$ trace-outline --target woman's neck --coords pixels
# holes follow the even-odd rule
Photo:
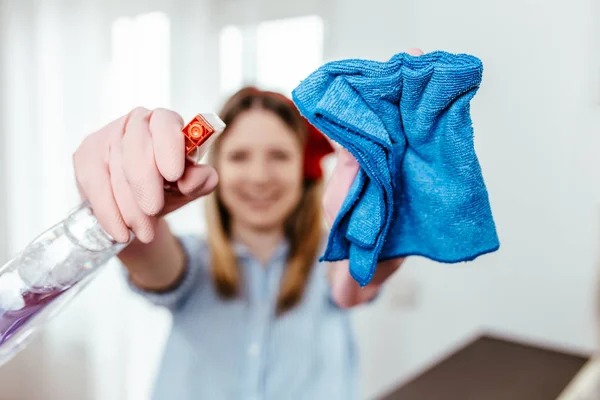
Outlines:
[[[284,232],[283,227],[267,230],[258,230],[232,223],[232,235],[233,239],[242,243],[248,247],[250,251],[261,263],[266,264],[271,258],[284,237]]]

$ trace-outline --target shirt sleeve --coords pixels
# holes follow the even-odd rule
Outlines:
[[[177,237],[184,251],[185,261],[185,269],[182,277],[176,286],[167,291],[161,292],[148,291],[138,287],[131,280],[128,271],[123,265],[122,270],[125,276],[127,286],[135,293],[141,296],[154,305],[164,307],[172,311],[180,309],[193,291],[198,288],[203,270],[202,254],[206,251],[202,247],[201,240],[195,236],[184,236]]]

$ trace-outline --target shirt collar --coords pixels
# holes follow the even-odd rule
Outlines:
[[[286,258],[288,254],[290,246],[288,239],[282,239],[279,243],[269,262],[269,264]],[[233,247],[234,251],[238,257],[244,260],[255,259],[255,257],[252,253],[247,245],[239,241],[235,240],[233,242]]]

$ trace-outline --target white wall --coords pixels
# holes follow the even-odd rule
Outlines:
[[[480,329],[491,330],[524,339],[582,351],[591,351],[595,346],[594,296],[595,268],[598,252],[599,212],[597,151],[600,133],[600,3],[596,0],[553,1],[519,0],[489,1],[467,0],[443,1],[429,0],[409,1],[363,0],[337,0],[336,12],[331,15],[328,59],[358,57],[384,60],[410,47],[420,47],[426,52],[438,49],[472,54],[481,58],[485,69],[482,87],[472,104],[477,150],[488,187],[501,241],[501,249],[470,264],[448,266],[414,258],[390,283],[387,293],[375,307],[362,311],[357,318],[365,375],[365,393],[371,396],[407,378]],[[406,286],[417,290],[416,305],[410,309],[395,305],[391,292],[405,290]]]

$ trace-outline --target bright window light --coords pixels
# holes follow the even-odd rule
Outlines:
[[[262,87],[281,91],[289,95],[300,81],[321,65],[323,57],[323,38],[324,28],[322,18],[317,16],[302,17],[262,22],[257,26],[257,73],[256,82]]]
[[[113,23],[112,34],[112,54],[110,102],[111,114],[120,115],[137,106],[143,106],[148,108],[169,107],[170,99],[170,19],[165,13],[156,12],[142,15],[132,18],[120,18]]]
[[[244,39],[241,29],[235,26],[227,26],[221,31],[220,42],[220,90],[222,94],[229,95],[238,90],[243,84],[243,43]]]
[[[277,90],[289,95],[299,82],[322,64],[323,56],[323,44],[324,26],[322,18],[317,16],[302,17],[268,21],[249,26],[227,26],[222,29],[220,39],[220,93],[225,96],[232,94],[244,84],[254,84],[264,89]]]

